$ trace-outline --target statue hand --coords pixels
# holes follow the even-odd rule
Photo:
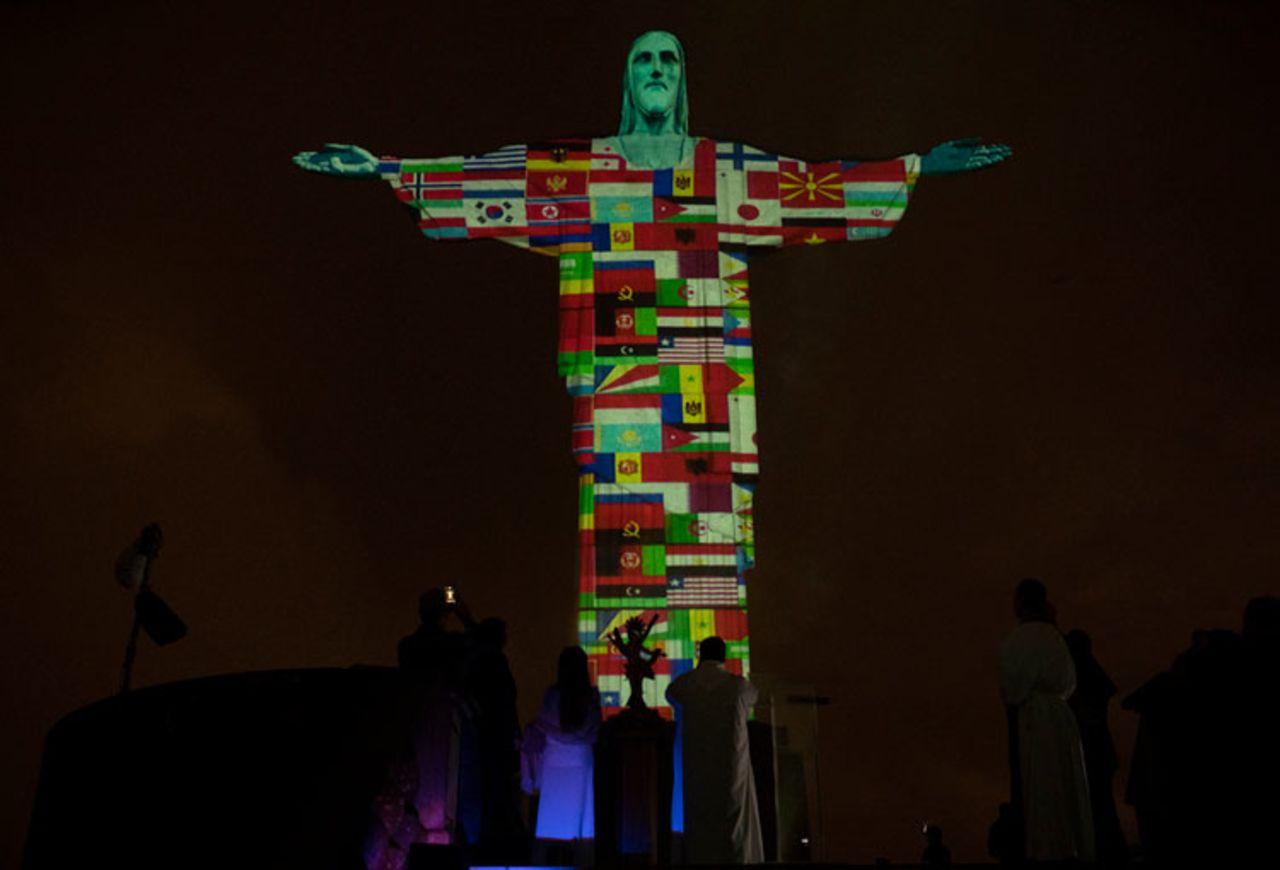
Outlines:
[[[296,154],[292,159],[295,165],[306,170],[333,175],[358,177],[376,174],[379,161],[374,155],[359,146],[334,143],[326,143],[322,151],[306,151]]]
[[[936,146],[923,156],[921,164],[921,174],[926,175],[948,174],[979,169],[994,165],[1011,156],[1012,150],[1009,146],[997,143],[987,144],[979,144],[979,139],[975,137],[948,141]]]

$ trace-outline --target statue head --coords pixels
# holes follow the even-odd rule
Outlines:
[[[663,31],[650,31],[637,38],[630,47],[623,82],[623,103],[619,136],[641,132],[653,132],[660,122],[664,132],[688,135],[688,106],[684,51],[679,41],[673,34]]]

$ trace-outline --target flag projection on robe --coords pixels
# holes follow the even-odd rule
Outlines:
[[[628,167],[615,138],[509,146],[488,154],[437,159],[382,159],[378,170],[403,202],[416,211],[423,234],[438,240],[493,238],[560,259],[559,371],[575,401],[570,442],[579,472],[578,642],[585,649],[607,710],[627,701],[622,659],[609,650],[605,637],[630,616],[659,617],[649,640],[666,651],[645,691],[647,704],[670,715],[663,695],[671,679],[693,667],[698,640],[716,633],[728,642],[728,669],[746,676],[749,667],[746,575],[755,562],[754,494],[757,480],[756,403],[747,255],[752,246],[810,245],[887,236],[902,215],[919,171],[918,155],[877,162],[795,160],[734,143],[697,139],[690,160],[672,170]]]

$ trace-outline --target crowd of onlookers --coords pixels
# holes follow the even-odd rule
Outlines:
[[[1010,797],[989,835],[989,852],[1002,863],[1043,862],[1124,863],[1137,855],[1156,865],[1237,863],[1240,867],[1269,858],[1280,797],[1280,597],[1255,597],[1245,608],[1241,631],[1199,630],[1170,667],[1122,699],[1122,707],[1140,717],[1125,795],[1137,818],[1141,846],[1132,849],[1125,841],[1112,792],[1119,762],[1108,724],[1109,706],[1118,689],[1094,656],[1090,636],[1078,629],[1063,634],[1044,584],[1028,579],[1017,585],[1013,604],[1018,623],[1000,648],[1000,684],[1009,718]],[[420,599],[421,626],[398,645],[399,662],[410,683],[410,739],[380,792],[365,852],[369,869],[400,870],[414,844],[465,844],[472,859],[498,863],[522,862],[589,864],[594,827],[591,755],[601,721],[600,695],[590,681],[585,652],[574,646],[561,651],[556,682],[544,693],[537,719],[521,730],[516,707],[516,687],[505,655],[506,625],[499,619],[474,620],[464,604],[438,588]],[[697,737],[703,761],[717,747],[734,743],[751,704],[700,736],[690,729],[701,698],[717,694],[700,685],[689,698],[668,692],[673,703],[688,707],[685,738]],[[924,864],[950,863],[939,829],[928,830]],[[710,637],[699,670],[687,682],[721,676]],[[754,690],[734,676],[728,695],[747,697]],[[732,798],[748,820],[755,817],[753,793],[748,801]],[[725,771],[741,763],[750,780],[749,763],[726,754]],[[691,783],[731,778],[723,772],[697,777]],[[706,796],[694,803],[716,805]]]
[[[1280,598],[1268,596],[1251,599],[1244,611],[1240,633],[1222,629],[1194,632],[1189,647],[1178,655],[1170,667],[1124,698],[1122,707],[1139,715],[1139,723],[1124,800],[1134,807],[1143,849],[1153,860],[1165,863],[1197,863],[1202,866],[1235,861],[1239,866],[1274,858],[1277,820],[1280,809]]]
[[[407,742],[395,756],[375,803],[363,857],[369,870],[400,870],[408,865],[410,849],[419,846],[453,846],[456,853],[441,865],[465,860],[487,864],[589,864],[594,833],[593,748],[601,721],[601,698],[590,677],[586,654],[576,646],[564,648],[559,658],[556,681],[545,691],[538,716],[521,731],[516,702],[516,685],[505,654],[506,626],[499,618],[474,619],[465,603],[447,587],[427,591],[419,599],[420,626],[398,643],[398,662],[408,684]]]
[[[1014,609],[1019,622],[1001,649],[1001,687],[1009,715],[1011,797],[990,832],[989,853],[1006,865],[1024,861],[1124,863],[1136,855],[1153,864],[1214,866],[1228,862],[1243,866],[1271,858],[1274,823],[1280,806],[1280,598],[1265,595],[1247,603],[1240,633],[1223,629],[1195,632],[1190,646],[1170,667],[1124,698],[1121,706],[1140,717],[1124,799],[1134,807],[1141,845],[1131,850],[1125,842],[1112,794],[1118,759],[1108,727],[1108,705],[1118,689],[1094,657],[1089,635],[1076,629],[1062,636],[1044,585],[1028,578],[1015,591]]]
[[[516,685],[505,655],[506,625],[498,618],[475,620],[464,602],[455,598],[450,588],[425,591],[419,601],[420,626],[398,643],[398,662],[406,680],[406,742],[394,756],[374,805],[363,857],[369,870],[399,870],[407,866],[409,851],[416,846],[466,846],[474,857],[522,853],[527,836],[516,791],[520,726],[516,700]]]
[[[544,693],[537,717],[521,731],[516,708],[516,687],[505,655],[506,625],[498,619],[475,620],[466,605],[447,587],[424,592],[419,601],[420,626],[398,644],[398,660],[406,689],[405,744],[392,756],[386,779],[375,800],[363,854],[368,870],[397,870],[416,865],[409,854],[420,847],[444,846],[427,863],[461,866],[462,862],[498,865],[527,864],[589,866],[595,862],[595,746],[602,723],[601,697],[590,677],[586,652],[574,645],[560,653],[556,681]],[[757,693],[750,683],[726,669],[727,643],[710,635],[698,643],[698,667],[672,681],[666,693],[679,722],[675,788],[685,798],[670,809],[672,826],[681,832],[679,853],[693,863],[753,863],[763,860],[759,815],[748,746],[747,721]],[[669,730],[636,692],[618,721],[669,741]],[[647,630],[630,639],[641,644]]]

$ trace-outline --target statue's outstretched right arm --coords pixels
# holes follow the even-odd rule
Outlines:
[[[326,143],[321,151],[301,151],[292,158],[294,164],[305,170],[338,176],[361,177],[369,177],[378,175],[379,159],[360,146],[335,143]]]
[[[492,238],[544,255],[558,255],[562,241],[589,244],[591,230],[586,195],[586,177],[591,160],[589,140],[559,140],[532,148],[517,143],[483,154],[423,158],[378,157],[359,146],[330,143],[319,151],[300,152],[292,161],[305,170],[337,176],[380,178],[389,184],[399,201],[414,211],[420,231],[428,238],[439,240],[460,240]]]

